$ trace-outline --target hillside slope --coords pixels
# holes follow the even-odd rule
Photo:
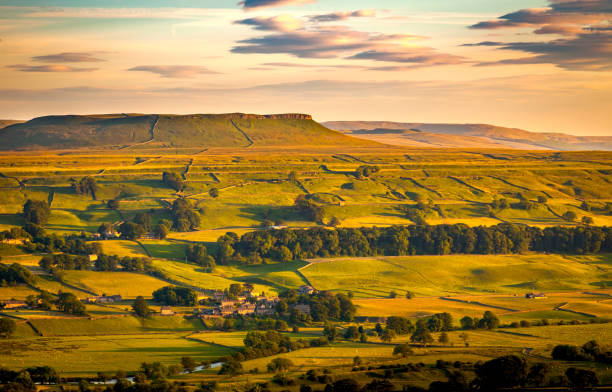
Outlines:
[[[507,128],[484,124],[438,124],[416,123],[403,123],[380,121],[334,121],[323,123],[326,127],[340,131],[348,135],[389,144],[420,147],[498,148],[532,149],[575,150],[612,150],[612,137],[578,136],[559,133],[541,133],[531,132],[515,128]]]
[[[234,113],[230,114],[158,115],[154,114],[121,114],[49,116],[37,118],[24,123],[10,125],[0,130],[0,150],[67,149],[84,148],[133,149],[144,148],[221,147],[280,146],[295,146],[306,145],[329,146],[343,145],[358,146],[373,145],[377,143],[348,136],[326,128],[313,120],[309,115],[298,114],[260,115]]]
[[[3,128],[7,127],[7,126],[19,123],[21,123],[24,121],[14,120],[4,120],[0,119],[0,130]]]

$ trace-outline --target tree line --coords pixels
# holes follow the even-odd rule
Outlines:
[[[217,242],[217,263],[226,264],[232,261],[245,264],[258,264],[264,259],[280,261],[317,257],[360,256],[444,255],[455,254],[500,254],[521,253],[529,251],[578,254],[612,252],[612,227],[551,227],[543,229],[506,223],[489,227],[470,227],[464,224],[427,226],[423,225],[397,226],[382,228],[324,228],[267,230],[250,232],[239,237],[234,233],[228,233],[220,237]]]

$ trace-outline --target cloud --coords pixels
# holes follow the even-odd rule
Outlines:
[[[39,72],[43,73],[52,72],[90,72],[98,70],[98,68],[82,68],[63,65],[44,65],[36,66],[21,64],[16,65],[10,65],[6,67],[15,71],[24,72]]]
[[[343,69],[349,68],[352,69],[364,69],[368,67],[358,65],[342,64],[328,64],[330,65],[322,64],[305,64],[301,63],[281,62],[275,62],[271,63],[266,63],[262,64],[263,66],[270,67],[298,68],[315,68],[322,69],[320,68]]]
[[[439,53],[430,48],[420,47],[422,48],[411,48],[398,51],[382,50],[371,50],[359,53],[350,57],[353,59],[364,59],[387,62],[408,63],[423,66],[444,65],[465,63],[467,61],[464,57],[443,53]],[[388,68],[390,71],[392,68]]]
[[[167,78],[190,78],[202,74],[218,74],[218,73],[201,66],[181,65],[144,65],[142,66],[133,67],[127,70],[130,71],[138,71],[154,73]]]
[[[63,52],[65,53],[51,54],[49,55],[35,56],[31,58],[33,61],[51,63],[61,63],[84,62],[102,62],[106,60],[94,57],[92,53],[82,52]]]
[[[244,19],[236,21],[233,23],[250,26],[257,30],[287,32],[301,29],[305,26],[302,20],[286,14],[268,18],[259,17]]]
[[[245,0],[238,3],[246,10],[250,10],[263,8],[276,7],[286,6],[307,4],[316,2],[316,0]]]
[[[359,11],[347,12],[335,12],[324,14],[312,15],[307,18],[312,22],[330,22],[341,21],[346,20],[350,18],[373,17],[376,15],[375,10],[357,10]]]
[[[548,41],[526,42],[485,43],[467,44],[463,46],[496,46],[500,49],[518,51],[534,55],[530,57],[503,60],[495,62],[480,63],[479,65],[521,64],[553,64],[565,69],[573,70],[603,71],[612,69],[612,32],[609,27],[612,20],[612,2],[608,0],[549,0],[549,8],[529,8],[506,14],[497,19],[480,22],[471,26],[470,29],[487,29],[532,28],[534,33],[540,35],[554,34],[565,37]]]
[[[238,41],[237,45],[232,48],[232,53],[253,54],[272,54],[276,53],[287,54],[300,58],[334,58],[343,57],[354,60],[368,60],[419,64],[423,66],[430,65],[457,64],[463,62],[463,58],[449,54],[437,53],[434,49],[426,47],[417,47],[412,45],[412,41],[423,39],[426,37],[402,34],[378,34],[356,31],[346,27],[338,26],[316,26],[310,29],[304,29],[286,32],[280,32]]]
[[[479,63],[480,66],[495,65],[524,64],[555,64],[560,67],[570,70],[605,71],[612,70],[612,34],[608,32],[581,34],[577,37],[560,39],[547,42],[522,42],[498,43],[500,49],[520,51],[536,55],[536,56],[513,59],[507,59],[494,62]]]

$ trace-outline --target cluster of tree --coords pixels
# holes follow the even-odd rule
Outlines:
[[[84,236],[68,235],[70,236],[60,236],[56,234],[47,235],[39,226],[26,224],[25,230],[32,235],[32,240],[24,245],[25,249],[31,252],[51,253],[60,252],[76,255],[82,255],[97,254],[102,252],[102,248],[99,243],[91,242],[89,244]]]
[[[26,232],[23,228],[19,227],[14,227],[9,230],[1,231],[0,234],[0,242],[17,239],[31,239],[31,237],[28,232]]]
[[[199,213],[195,209],[191,201],[185,198],[178,198],[173,203],[171,211],[173,223],[173,227],[176,231],[183,232],[199,228],[201,220]]]
[[[44,226],[47,222],[50,216],[51,212],[48,202],[44,201],[28,199],[24,205],[23,209],[23,213],[24,219],[26,223],[30,223],[41,226]]]
[[[83,195],[90,195],[95,201],[96,197],[96,193],[98,188],[95,180],[93,177],[87,176],[77,181],[73,179],[72,184],[72,188],[76,194]]]
[[[352,321],[355,315],[356,309],[351,299],[346,294],[340,293],[336,294],[324,291],[308,295],[298,295],[297,291],[293,290],[288,290],[280,294],[280,300],[277,305],[277,311],[280,313],[288,312],[294,305],[303,304],[310,305],[310,314],[313,320],[319,322],[323,322],[330,320]]]
[[[292,340],[287,336],[277,331],[270,330],[265,332],[252,331],[248,332],[244,340],[244,347],[231,355],[230,363],[232,360],[238,362],[293,351],[303,348],[314,347],[310,342],[303,340]],[[322,344],[318,340],[315,344]]]
[[[179,192],[183,190],[185,186],[185,183],[180,175],[174,172],[163,172],[162,179],[163,183],[170,188],[175,190],[175,191]]]
[[[3,391],[9,391],[13,390],[17,391],[24,390],[36,390],[35,383],[44,384],[54,384],[59,382],[59,376],[56,370],[48,366],[38,366],[34,367],[30,367],[17,372],[6,368],[0,367],[0,383],[4,386]],[[9,388],[12,384],[13,388]]]
[[[175,376],[181,373],[184,369],[181,364],[175,364],[168,366],[166,366],[158,362],[149,363],[143,362],[140,367],[140,371],[147,379],[154,380],[162,380],[169,376]]]
[[[301,194],[296,198],[293,206],[297,213],[301,215],[306,220],[319,223],[322,222],[324,215],[324,209],[306,195]]]
[[[279,254],[284,253],[291,254],[283,259],[348,256],[405,255],[488,254],[504,254],[531,251],[561,253],[595,253],[612,251],[612,227],[551,227],[543,229],[504,223],[490,227],[469,227],[463,224],[428,226],[396,226],[385,228],[338,228],[334,229],[312,228],[305,230],[284,229],[280,230],[266,230],[247,233],[239,238],[233,233],[227,234],[218,239],[219,251],[217,259],[221,264],[231,260],[248,264],[265,258],[279,260]]]
[[[216,264],[214,258],[210,255],[208,253],[206,246],[199,244],[194,244],[192,245],[188,245],[185,252],[185,256],[187,260],[196,264],[204,268],[205,272],[212,272]]]
[[[17,263],[15,263],[8,265],[0,263],[0,287],[13,286],[20,284],[33,284],[35,280],[35,277],[28,269]]]
[[[49,292],[43,289],[38,295],[30,295],[26,298],[26,302],[30,308],[36,308],[44,310],[50,310],[52,306],[55,302],[54,296]]]
[[[39,266],[46,271],[51,272],[56,269],[63,270],[88,270],[90,267],[90,261],[87,256],[77,255],[73,255],[62,253],[57,254],[49,254],[44,256],[39,262]]]
[[[365,165],[361,165],[363,166],[359,166],[355,171],[355,174],[356,178],[361,179],[370,177],[371,175],[379,172],[380,168],[377,166]]]
[[[285,320],[279,318],[261,317],[237,315],[232,318],[214,319],[207,321],[203,320],[203,322],[209,329],[214,330],[227,331],[232,330],[253,331],[251,330],[267,331],[271,330],[280,331],[285,331],[289,330],[289,326]]]
[[[479,319],[466,316],[461,319],[460,320],[461,329],[465,330],[480,329],[489,329],[489,330],[498,328],[500,324],[498,317],[490,311],[485,311],[482,318]]]
[[[8,338],[12,336],[15,331],[17,326],[15,320],[3,317],[0,317],[0,337],[4,338]]]
[[[198,296],[196,291],[190,288],[174,286],[165,286],[153,292],[153,301],[166,305],[189,306],[195,306],[198,301]]]
[[[85,306],[73,293],[63,292],[59,292],[55,304],[58,310],[62,312],[70,314],[81,315],[85,314]]]
[[[97,255],[97,259],[94,263],[94,267],[96,271],[109,271],[107,272],[120,271],[142,273],[147,273],[157,277],[157,270],[153,266],[150,259],[142,257],[130,257],[128,256],[120,257],[116,255],[107,255],[102,253]]]
[[[553,348],[552,355],[553,359],[569,361],[595,361],[605,363],[612,364],[612,352],[601,346],[597,341],[593,340],[581,346],[569,345],[558,345]]]

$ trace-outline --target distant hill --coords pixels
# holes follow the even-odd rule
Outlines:
[[[333,121],[323,123],[326,127],[340,131],[344,134],[388,144],[415,147],[499,148],[528,149],[577,150],[612,150],[612,136],[576,136],[559,133],[537,133],[514,128],[507,128],[484,124],[442,124],[420,123],[403,123],[380,121]]]
[[[0,118],[0,130],[3,128],[7,127],[7,126],[19,123],[21,123],[24,121],[14,120],[1,120]]]
[[[300,146],[304,145],[317,146],[361,146],[374,145],[378,143],[348,136],[326,128],[313,120],[309,115],[299,114],[259,115],[235,113],[229,114],[160,115],[150,114],[67,115],[39,117],[23,123],[10,125],[0,129],[0,150],[15,150],[99,148],[118,149],[132,148],[233,147],[266,146]]]

